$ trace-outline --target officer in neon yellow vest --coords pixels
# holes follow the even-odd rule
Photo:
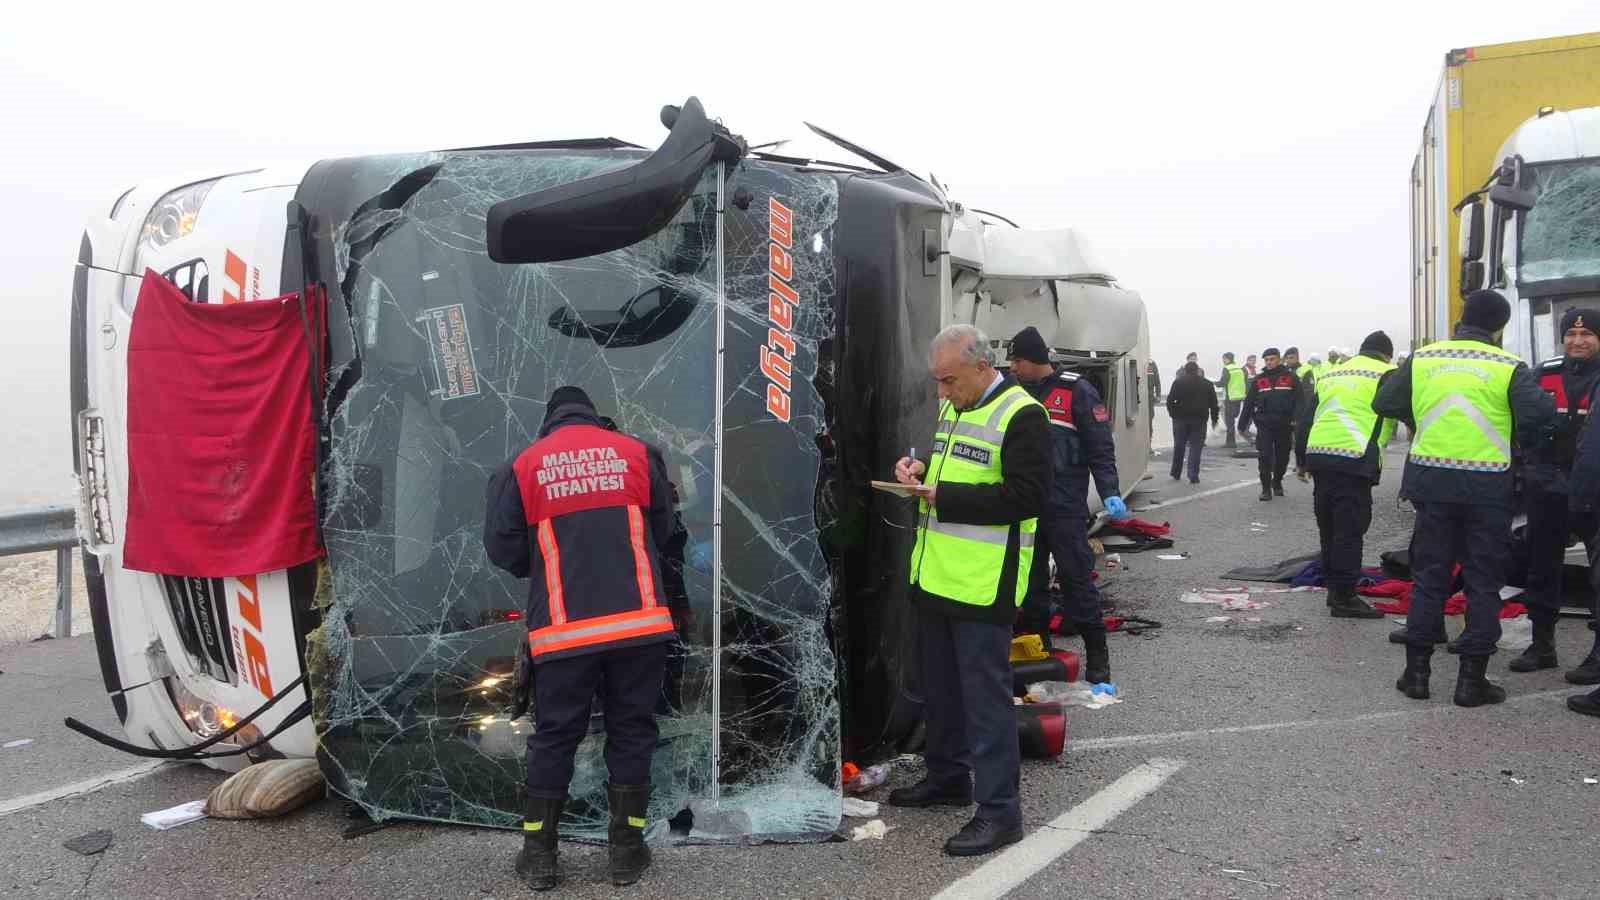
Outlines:
[[[1467,626],[1458,643],[1461,659],[1453,700],[1459,706],[1502,702],[1506,693],[1485,678],[1486,666],[1500,636],[1499,614],[1513,510],[1513,441],[1525,447],[1539,446],[1554,430],[1554,405],[1522,360],[1499,348],[1497,334],[1509,322],[1510,306],[1498,292],[1483,289],[1468,295],[1452,339],[1421,347],[1379,387],[1372,404],[1376,414],[1409,422],[1415,433],[1402,477],[1401,494],[1416,510],[1412,565],[1415,580],[1405,633],[1407,664],[1395,687],[1413,699],[1428,699],[1433,645],[1444,642],[1443,605],[1450,592],[1455,563],[1461,563],[1467,602]]]
[[[1224,410],[1227,448],[1236,448],[1236,425],[1247,391],[1247,381],[1245,369],[1236,363],[1233,352],[1226,352],[1222,355],[1223,365],[1222,375],[1215,384],[1224,390]]]
[[[977,805],[976,815],[944,847],[946,854],[962,856],[989,853],[1023,837],[1017,784],[1020,768],[1009,655],[1013,624],[1025,594],[1037,524],[1051,479],[1052,447],[1045,409],[1012,379],[1001,375],[992,364],[987,337],[972,325],[950,325],[930,345],[929,366],[941,400],[927,459],[901,458],[895,466],[896,480],[915,489],[919,522],[908,570],[915,616],[918,685],[925,702],[927,776],[916,785],[891,792],[889,803],[904,807]]]
[[[1383,380],[1394,370],[1392,340],[1379,330],[1365,337],[1358,355],[1342,363],[1326,367],[1313,388],[1303,389],[1302,408],[1297,416],[1296,450],[1300,472],[1310,472],[1314,478],[1314,509],[1320,537],[1321,557],[1330,616],[1375,619],[1384,616],[1359,598],[1354,590],[1361,570],[1364,535],[1371,521],[1373,487],[1379,482],[1383,449],[1393,436],[1395,420],[1378,417],[1371,404]]]

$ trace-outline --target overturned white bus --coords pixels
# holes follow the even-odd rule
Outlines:
[[[904,564],[912,539],[910,505],[868,489],[907,447],[926,442],[936,408],[923,354],[930,338],[949,322],[975,322],[998,341],[1031,324],[1098,387],[1115,415],[1122,480],[1130,489],[1143,475],[1148,454],[1147,323],[1139,295],[1119,288],[1074,232],[1019,229],[951,202],[940,187],[850,144],[870,168],[752,152],[690,101],[663,114],[671,134],[656,151],[607,138],[343,159],[136,186],[88,224],[72,286],[72,399],[86,571],[102,674],[130,750],[233,766],[253,757],[317,757],[333,788],[373,815],[513,826],[521,819],[525,718],[516,705],[525,587],[487,563],[479,538],[487,475],[534,438],[552,388],[579,384],[620,427],[663,448],[679,496],[684,533],[671,565],[694,613],[662,697],[652,822],[689,810],[701,838],[818,839],[838,826],[840,762],[899,749],[919,718],[908,657]],[[171,281],[194,304],[243,302],[315,290],[326,294],[316,379],[314,505],[324,556],[283,570],[215,577],[135,571],[122,565],[128,522],[128,344],[144,271]],[[603,767],[594,738],[581,747],[569,816],[603,830]]]

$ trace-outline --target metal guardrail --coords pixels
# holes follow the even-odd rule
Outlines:
[[[57,567],[56,585],[57,593],[54,634],[58,638],[70,637],[72,632],[71,615],[72,550],[78,545],[75,509],[64,506],[24,508],[0,513],[0,557],[55,550]]]

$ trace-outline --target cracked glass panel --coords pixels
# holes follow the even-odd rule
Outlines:
[[[322,489],[328,568],[319,590],[325,624],[307,639],[320,758],[331,784],[376,819],[399,817],[515,827],[523,814],[524,753],[532,716],[514,717],[516,671],[525,649],[527,585],[488,563],[481,542],[485,483],[492,471],[536,439],[550,391],[566,383],[582,387],[621,430],[661,448],[678,494],[683,533],[663,551],[666,587],[688,598],[693,622],[674,650],[658,709],[661,734],[653,765],[652,831],[686,808],[695,812],[693,833],[705,839],[814,838],[831,833],[839,820],[836,668],[825,629],[830,577],[816,542],[815,510],[821,409],[815,386],[817,348],[832,327],[834,185],[831,177],[739,168],[729,179],[759,197],[719,217],[719,174],[711,170],[667,228],[621,251],[560,263],[501,266],[485,255],[485,214],[494,203],[639,161],[639,152],[571,150],[372,157],[323,163],[310,173],[297,198],[313,215],[322,278],[329,284],[330,365],[325,405]],[[604,717],[597,712],[577,758],[563,834],[604,837]],[[798,295],[792,322],[773,322],[768,297],[773,255],[768,200],[776,194],[794,210],[793,263],[785,287]],[[717,483],[719,323],[725,336],[723,482]],[[787,421],[770,413],[765,370],[787,376]]]
[[[1529,282],[1566,278],[1600,276],[1600,163],[1589,160],[1566,163],[1541,164],[1531,167],[1537,202],[1525,215],[1521,241],[1522,264],[1518,273],[1520,282]]]

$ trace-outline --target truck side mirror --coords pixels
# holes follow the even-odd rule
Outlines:
[[[1507,158],[1498,169],[1495,180],[1489,190],[1489,199],[1499,207],[1520,211],[1528,211],[1534,207],[1536,199],[1534,192],[1523,187],[1522,159],[1519,155]]]
[[[661,119],[671,132],[658,149],[634,165],[508,199],[490,206],[486,219],[488,257],[499,263],[540,263],[580,258],[613,251],[640,242],[667,225],[692,195],[705,168],[713,162],[737,162],[747,151],[746,141],[708,120],[698,98],[690,97],[682,107],[664,107]]]
[[[1463,262],[1482,260],[1485,240],[1484,217],[1484,206],[1481,200],[1474,199],[1461,209],[1460,255]]]
[[[1484,263],[1480,261],[1463,259],[1461,264],[1459,289],[1462,297],[1483,287],[1484,273]]]

